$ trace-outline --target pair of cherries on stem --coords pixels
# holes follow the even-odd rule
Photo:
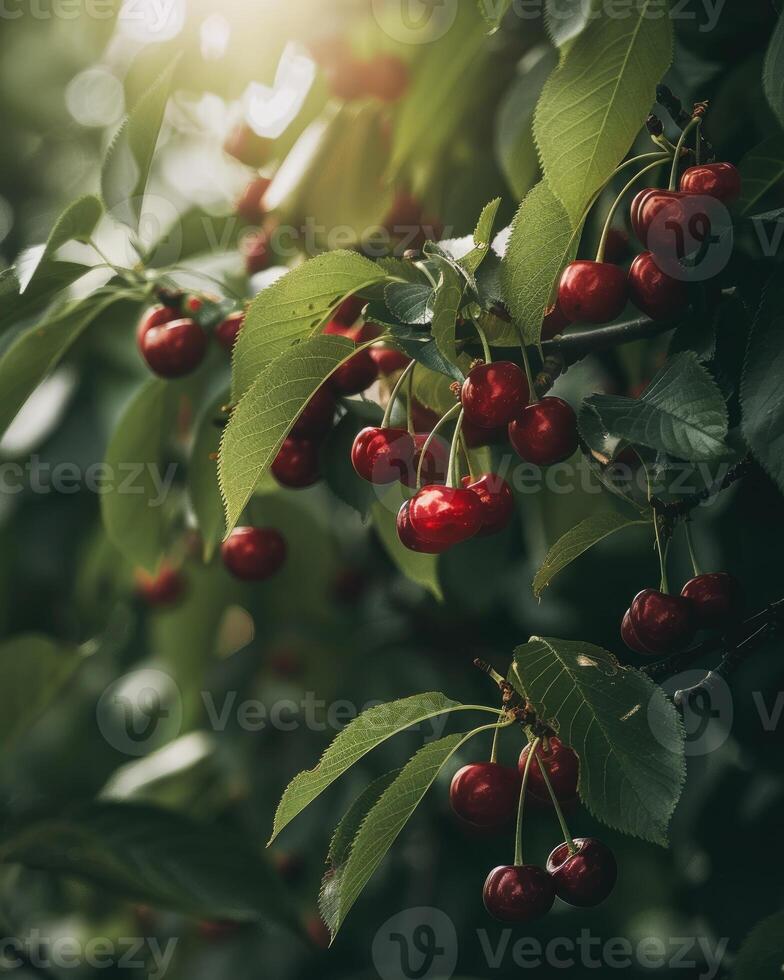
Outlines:
[[[150,369],[158,376],[167,379],[176,379],[189,375],[201,365],[207,353],[209,338],[207,333],[192,317],[184,316],[179,304],[175,306],[157,306],[147,312],[139,323],[137,330],[137,344],[141,354]],[[224,319],[215,329],[215,339],[227,352],[232,350],[244,321],[244,313],[238,310]],[[197,298],[192,298],[187,304],[191,313],[197,313],[202,304]]]

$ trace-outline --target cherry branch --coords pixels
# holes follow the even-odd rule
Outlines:
[[[664,501],[657,497],[653,497],[650,502],[657,514],[669,522],[674,522],[686,516],[693,510],[704,503],[711,501],[723,491],[727,489],[746,476],[753,470],[756,464],[751,455],[747,455],[741,461],[731,468],[723,478],[705,489],[671,502]]]

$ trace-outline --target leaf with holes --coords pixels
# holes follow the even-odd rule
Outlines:
[[[784,180],[784,135],[778,133],[769,137],[751,150],[740,161],[739,168],[742,180],[742,196],[737,206],[739,214],[749,216],[765,195]]]
[[[546,179],[574,223],[578,222],[594,194],[603,187],[634,142],[655,100],[655,88],[669,67],[672,57],[672,25],[666,0],[642,0],[620,17],[611,11],[600,11],[569,48],[561,64],[545,85],[535,116],[534,130]]]
[[[722,393],[711,376],[693,352],[687,351],[674,356],[656,376],[639,399],[616,396],[592,395],[584,400],[580,415],[580,431],[592,449],[605,453],[608,443],[622,439],[632,444],[645,446],[685,460],[709,460],[718,458],[729,451],[725,441],[728,431],[728,412]]]
[[[679,799],[685,778],[685,739],[678,713],[659,686],[638,670],[621,667],[611,653],[599,647],[577,641],[534,637],[526,644],[516,649],[508,678],[520,695],[530,700],[540,718],[553,725],[561,739],[578,753],[580,760],[579,795],[590,812],[613,829],[666,846],[669,824]]]

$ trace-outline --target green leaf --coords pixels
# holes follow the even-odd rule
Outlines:
[[[672,57],[672,25],[666,0],[642,0],[619,17],[616,12],[605,10],[595,16],[569,49],[561,64],[545,85],[535,116],[534,130],[546,179],[574,223],[578,222],[591,198],[607,181],[632,145],[654,102],[656,86],[669,67]]]
[[[14,270],[9,270],[9,274],[3,281],[4,288],[0,298],[0,332],[18,324],[40,313],[63,291],[91,270],[91,267],[80,263],[51,260],[38,266],[35,276],[22,295],[18,290],[18,282]]]
[[[412,726],[449,712],[464,710],[463,706],[439,693],[425,693],[371,708],[363,712],[340,732],[325,751],[316,768],[299,773],[288,786],[279,804],[275,816],[270,844],[289,823],[337,779],[359,760],[384,741]]]
[[[554,285],[566,265],[576,257],[580,237],[562,204],[555,196],[546,182],[542,181],[529,192],[517,213],[501,270],[502,284],[510,312],[521,328],[527,344],[539,344],[541,337],[541,330],[544,313],[550,303]]]
[[[170,92],[173,76],[178,63],[176,58],[141,98],[126,118],[110,144],[104,159],[101,175],[101,193],[106,209],[117,219],[132,227],[137,227],[151,167]]]
[[[104,528],[109,538],[128,561],[152,573],[157,569],[166,546],[165,482],[169,474],[164,471],[164,454],[175,419],[175,410],[178,387],[164,380],[152,379],[139,390],[122,415],[107,447],[105,465],[110,480],[101,493],[101,510]]]
[[[495,222],[501,202],[501,198],[496,198],[485,206],[479,218],[473,235],[474,249],[459,260],[458,264],[464,269],[473,275],[475,275],[490,250]]]
[[[595,437],[598,429],[613,438],[648,447],[685,460],[711,460],[727,452],[728,414],[720,389],[694,353],[687,351],[674,356],[657,375],[639,399],[615,396],[593,395],[584,400],[580,416],[580,430],[591,447],[603,452]]]
[[[545,13],[545,27],[555,46],[559,48],[563,48],[580,35],[590,21],[592,13],[596,5],[595,0],[546,0]]]
[[[764,293],[751,333],[741,385],[742,430],[745,440],[758,461],[784,492],[784,388],[781,383],[784,359],[784,286],[779,275],[774,275]]]
[[[439,263],[441,272],[439,283],[433,298],[433,317],[431,331],[439,351],[449,362],[455,364],[458,358],[456,346],[456,322],[463,298],[464,286],[462,281],[449,263],[444,261]]]
[[[236,833],[227,833],[215,827],[202,826],[178,814],[146,805],[126,803],[96,803],[71,818],[61,817],[34,823],[4,842],[0,849],[0,861],[18,863],[33,869],[80,879],[111,891],[123,898],[202,918],[248,921],[264,918],[296,928],[296,919],[274,869]]]
[[[336,883],[335,891],[330,897],[329,909],[332,915],[328,923],[334,939],[354,903],[444,766],[470,735],[455,734],[426,745],[415,754],[367,814],[355,838],[346,864]]]
[[[404,499],[401,488],[392,487],[383,499],[374,503],[372,510],[373,525],[390,559],[403,575],[426,590],[439,601],[444,600],[438,572],[438,556],[418,553],[408,550],[400,541],[397,531],[396,518]]]
[[[649,526],[651,521],[632,517],[616,511],[608,511],[594,514],[581,522],[560,538],[549,551],[534,579],[533,588],[535,596],[540,597],[556,576],[560,572],[572,562],[601,541],[618,531],[631,527]]]
[[[456,381],[462,384],[465,379],[464,367],[467,371],[471,359],[465,355],[458,356],[457,365],[449,361],[440,353],[435,340],[426,340],[412,339],[398,335],[396,331],[392,331],[395,336],[396,345],[430,372],[448,378],[450,384]],[[419,378],[423,378],[423,372],[418,371]],[[453,395],[451,404],[455,404]]]
[[[296,341],[305,339],[317,333],[345,298],[369,286],[387,280],[387,274],[383,269],[354,252],[336,251],[318,256],[292,271],[257,295],[249,308],[243,328],[239,336],[233,359],[232,397],[237,402],[273,360]]]
[[[353,356],[357,349],[350,340],[339,336],[321,335],[296,345],[279,356],[262,372],[234,409],[221,441],[219,464],[219,479],[225,507],[227,532],[235,526],[258,484],[268,471],[295,422],[315,392],[334,371]]]
[[[434,291],[429,283],[418,282],[416,283],[391,283],[386,286],[384,292],[384,301],[391,315],[404,324],[421,325],[429,324],[433,317],[432,306]]]
[[[188,471],[188,484],[190,497],[203,545],[204,562],[209,562],[223,536],[224,522],[224,510],[218,482],[217,456],[221,437],[221,428],[215,421],[222,418],[220,410],[227,398],[222,397],[209,404],[198,421]]]
[[[639,671],[622,667],[609,652],[584,642],[535,637],[516,650],[509,679],[520,694],[531,701],[540,718],[553,725],[564,742],[574,748],[580,758],[579,794],[582,800],[592,814],[612,828],[666,846],[669,823],[680,796],[685,777],[684,731],[675,708],[659,686]]]
[[[111,305],[124,297],[113,290],[101,290],[84,299],[75,301],[52,313],[39,324],[27,330],[13,342],[0,359],[0,434],[4,433],[34,390],[56,366],[84,330]]]
[[[0,689],[0,742],[5,750],[27,728],[32,724],[54,699],[80,663],[80,656],[75,648],[60,646],[45,636],[32,634],[13,637],[0,645],[0,668],[4,681]]]
[[[85,242],[91,236],[103,213],[102,202],[93,195],[87,195],[70,204],[58,219],[45,245],[27,250],[17,263],[17,272],[20,294],[24,294],[39,275],[45,274],[46,268],[55,252],[65,244],[71,241]]]
[[[778,133],[769,137],[751,150],[742,159],[739,166],[743,186],[742,196],[737,206],[739,214],[749,216],[764,196],[784,179],[784,135]]]
[[[477,0],[480,13],[481,13],[491,32],[493,32],[497,30],[512,5],[512,0]]]
[[[731,976],[733,980],[762,980],[778,978],[784,973],[784,911],[779,911],[765,919],[756,926],[745,940],[738,953]]]
[[[780,17],[772,37],[766,54],[763,73],[763,85],[766,96],[770,105],[782,126],[784,126],[784,13]]]

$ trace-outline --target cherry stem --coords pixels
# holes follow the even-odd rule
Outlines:
[[[703,118],[699,116],[692,119],[689,123],[683,130],[676,148],[676,152],[673,161],[669,186],[669,191],[675,191],[677,186],[680,160],[687,140],[690,133],[694,128],[699,129]]]
[[[461,406],[460,411],[451,443],[447,474],[447,487],[451,488],[455,488],[459,481],[457,477],[457,462],[458,448],[460,444],[460,438],[464,416],[464,412]]]
[[[497,763],[499,730],[503,726],[500,722],[495,728],[491,750],[490,763]]]
[[[460,441],[462,450],[465,460],[468,473],[472,483],[475,479],[475,472],[472,465],[471,456],[462,426],[461,428],[460,433]]]
[[[402,389],[408,378],[413,372],[416,362],[412,360],[412,362],[405,368],[393,389],[390,396],[381,425],[382,428],[388,428],[395,403]]]
[[[529,389],[529,404],[536,404],[539,400],[536,390],[534,377],[531,368],[524,336],[518,323],[513,320],[515,330],[517,333],[522,353],[522,359],[528,385]]]
[[[413,420],[413,403],[414,391],[413,384],[416,362],[412,362],[411,369],[407,376],[408,382],[406,409],[406,420],[408,433],[413,436],[415,433],[415,428]]]
[[[615,216],[626,195],[643,175],[660,166],[665,160],[669,159],[669,154],[662,153],[656,155],[656,160],[648,164],[633,177],[624,187],[612,205],[607,216],[598,247],[596,258],[596,262],[604,262],[607,243]]]
[[[516,825],[515,854],[514,864],[518,867],[523,866],[522,830],[524,807],[530,771],[534,755],[542,739],[536,738],[532,744],[527,758],[522,781],[519,800]]]
[[[658,514],[654,513],[654,525],[656,541],[656,546],[659,558],[661,574],[660,591],[665,594],[669,594],[669,583],[667,571],[667,550],[663,547],[661,537]]]
[[[695,577],[703,574],[697,559],[692,532],[691,524],[691,520],[684,521],[685,533],[691,561]]]
[[[481,325],[476,317],[471,317],[472,321],[479,337],[483,348],[485,362],[488,364],[492,364],[492,355],[487,336]]]
[[[577,853],[578,849],[570,832],[562,809],[555,793],[543,762],[539,759],[539,770],[550,796],[566,843],[569,851],[570,855]]]
[[[420,454],[420,458],[417,470],[417,488],[421,487],[422,470],[427,452],[435,437],[439,430],[451,419],[462,410],[461,405],[457,404],[447,412],[434,427],[424,444]]]

